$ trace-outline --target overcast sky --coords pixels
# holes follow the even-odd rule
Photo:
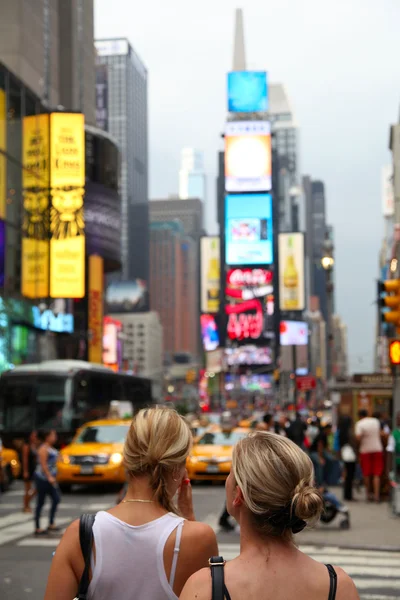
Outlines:
[[[236,7],[243,7],[248,68],[267,69],[271,81],[285,83],[300,130],[300,172],[325,181],[329,221],[335,226],[336,262],[336,308],[348,325],[350,366],[353,371],[371,370],[373,363],[373,345],[376,325],[375,282],[378,272],[378,254],[383,228],[381,212],[381,167],[391,159],[388,150],[389,124],[398,120],[400,97],[400,3],[396,0],[338,0],[334,3],[327,0],[243,0],[238,4],[232,0],[204,0],[197,2],[182,0],[95,0],[96,37],[127,37],[148,68],[150,133],[149,144],[150,174],[150,197],[162,197],[177,192],[180,151],[182,147],[191,146],[204,150],[208,180],[207,227],[215,234],[215,178],[225,112],[225,75],[232,65],[234,13]]]

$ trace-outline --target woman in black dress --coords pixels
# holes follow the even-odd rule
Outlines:
[[[23,512],[27,513],[31,513],[30,503],[32,499],[36,494],[36,490],[33,484],[34,473],[37,465],[37,457],[38,439],[37,432],[33,431],[25,442],[22,449],[22,455],[23,477],[25,490],[23,504]]]

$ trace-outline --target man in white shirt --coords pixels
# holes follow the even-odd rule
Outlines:
[[[384,461],[381,424],[377,418],[369,417],[367,410],[359,410],[359,420],[356,424],[355,431],[356,438],[359,443],[360,463],[364,478],[365,486],[368,500],[380,502],[380,493],[381,479],[384,469]],[[372,490],[371,487],[371,478],[372,480]]]

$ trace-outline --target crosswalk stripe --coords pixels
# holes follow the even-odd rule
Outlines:
[[[12,513],[14,514],[7,515],[3,517],[0,517],[0,530],[8,526],[17,525],[21,523],[21,522],[25,522],[32,521],[32,515],[28,516],[29,515],[23,515],[16,513]]]
[[[57,547],[60,541],[60,538],[27,538],[22,540],[18,541],[16,545],[20,547]]]
[[[8,491],[7,492],[7,497],[14,496],[23,496],[24,494],[24,490],[22,489],[12,489]]]
[[[359,556],[351,557],[353,556],[343,556],[341,557],[337,556],[334,560],[332,555],[323,553],[321,554],[307,552],[308,555],[322,563],[327,563],[340,561],[340,566],[347,569],[358,565],[365,566],[398,567],[400,572],[400,564],[399,559],[390,557],[386,558],[377,558],[366,556],[363,557]]]
[[[342,556],[348,555],[355,556],[364,556],[368,553],[368,556],[379,557],[385,557],[389,556],[396,557],[400,560],[400,552],[396,552],[388,550],[369,550],[368,548],[360,549],[344,548],[346,549],[341,548],[337,546],[325,546],[305,545],[301,545],[300,547],[302,551],[308,554],[321,552],[322,551],[326,554]]]
[[[368,590],[375,589],[388,589],[391,591],[400,590],[400,582],[398,579],[389,581],[383,578],[378,579],[376,578],[366,578],[352,577],[358,591],[368,589]]]
[[[398,596],[392,596],[377,594],[363,594],[361,598],[361,600],[398,600]]]
[[[32,519],[30,519],[29,522],[21,523],[17,525],[10,527],[6,529],[0,530],[0,546],[2,546],[13,541],[17,540],[26,536],[32,535],[34,527]],[[63,519],[58,521],[58,525],[62,526],[70,522],[71,519]]]

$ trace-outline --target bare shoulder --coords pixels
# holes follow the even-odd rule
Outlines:
[[[65,531],[62,537],[59,545],[56,551],[55,556],[57,560],[69,562],[74,570],[79,572],[83,562],[83,558],[80,550],[79,527],[79,518],[70,524]]]
[[[214,530],[210,526],[205,523],[193,521],[186,521],[183,529],[183,533],[186,539],[191,542],[201,543],[203,545],[210,545],[216,543],[216,536]]]
[[[357,591],[356,587],[353,581],[349,575],[341,568],[334,566],[337,576],[337,593],[336,600],[359,600],[359,595]]]
[[[206,568],[203,568],[190,577],[186,583],[184,587],[180,596],[179,595],[180,600],[209,600],[211,591],[211,579],[210,570]]]

